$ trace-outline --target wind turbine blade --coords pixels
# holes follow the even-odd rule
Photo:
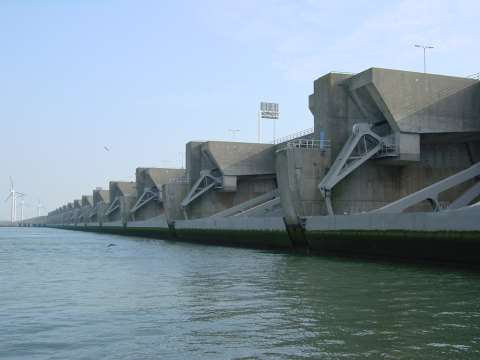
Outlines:
[[[13,180],[11,176],[9,178],[10,180],[12,190],[13,188]]]
[[[9,200],[12,195],[11,192],[4,201],[5,202]]]

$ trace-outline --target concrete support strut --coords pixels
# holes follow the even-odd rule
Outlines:
[[[98,214],[98,204],[97,204],[95,205],[94,205],[90,211],[90,213],[88,217],[89,221],[93,221]]]
[[[331,201],[331,193],[334,186],[360,166],[379,152],[382,148],[384,144],[384,140],[371,130],[371,125],[367,123],[358,123],[353,126],[352,133],[348,139],[326,175],[320,182],[319,187],[321,193],[325,200],[327,209],[329,215],[333,215],[334,213]]]
[[[119,199],[115,199],[110,205],[106,211],[105,211],[104,215],[107,216],[114,212],[118,209],[120,208],[120,203]]]
[[[466,206],[470,204],[474,199],[480,195],[480,182],[478,182],[468,189],[459,197],[448,206],[448,209],[458,209]]]
[[[439,194],[447,190],[479,176],[480,176],[480,162],[468,168],[418,191],[371,212],[374,213],[399,213],[414,205],[426,200],[430,202],[434,211],[440,211],[441,209],[438,200]],[[480,189],[479,182],[470,188],[452,203],[449,208],[452,209],[456,209],[468,205],[474,198],[480,194]]]
[[[134,214],[138,210],[144,206],[151,201],[155,200],[159,201],[160,199],[159,193],[153,190],[153,189],[149,189],[143,192],[143,193],[138,199],[130,211],[131,214]]]
[[[248,216],[252,212],[257,211],[261,208],[267,210],[272,207],[280,204],[280,195],[278,189],[274,190],[266,193],[242,203],[217,213],[210,217],[219,217],[242,216]]]
[[[192,187],[190,191],[185,198],[181,203],[181,207],[184,209],[192,202],[210,190],[216,187],[220,187],[222,184],[221,178],[212,175],[211,171],[205,171],[195,183]]]

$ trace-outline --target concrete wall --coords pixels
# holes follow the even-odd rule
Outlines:
[[[406,166],[383,166],[380,161],[369,161],[337,185],[334,189],[332,198],[335,211],[339,214],[363,212],[378,208],[456,173],[472,165],[468,155],[466,144],[422,144],[421,149],[421,162]],[[461,194],[471,182],[443,194],[439,198],[441,204],[447,204]],[[410,211],[427,211],[431,210],[428,204],[421,204],[410,209]]]
[[[203,168],[213,168],[213,164],[202,163],[202,159],[201,146],[203,142],[193,141],[187,143],[185,149],[186,163],[186,174],[191,184],[195,183],[200,176],[200,170]]]
[[[160,215],[164,213],[164,202],[162,199],[162,186],[168,183],[174,179],[185,175],[185,169],[157,168],[137,168],[136,171],[137,195],[137,199],[139,199],[145,191],[152,190],[160,194],[158,200],[152,200],[137,210],[131,217],[137,221],[149,219]]]
[[[220,178],[223,183],[217,188],[209,191],[189,204],[184,212],[190,218],[200,218],[207,217],[270,191],[276,188],[275,171],[275,145],[265,144],[230,142],[209,141],[204,143],[194,142],[188,143],[186,147],[187,172],[189,179],[189,187],[192,188],[202,172],[211,171],[214,176]]]
[[[386,119],[394,131],[413,133],[445,133],[476,132],[480,131],[480,125],[478,118],[480,111],[480,83],[474,79],[377,68],[372,68],[353,76],[346,82],[350,91],[357,92],[363,103],[370,101],[378,110],[382,117]]]
[[[274,156],[275,146],[270,144],[230,142],[209,141],[202,144],[202,151],[204,156],[211,160],[215,168],[219,169],[223,175],[243,176],[250,175],[254,175],[271,174],[275,173],[274,162]]]
[[[372,124],[384,121],[383,128],[377,129],[381,136],[393,133],[401,147],[402,158],[386,160],[370,160],[339,183],[333,190],[332,199],[334,211],[339,214],[368,211],[382,206],[473,165],[475,155],[480,147],[480,83],[474,80],[382,69],[370,69],[357,75],[330,73],[314,81],[314,91],[309,102],[315,123],[315,137],[320,138],[320,132],[324,132],[325,138],[331,140],[331,161],[321,166],[328,170],[348,138],[354,123],[362,122]],[[462,192],[466,187],[460,187],[442,195],[441,202],[448,203]],[[424,204],[409,210],[426,210]],[[312,200],[318,199],[315,194],[310,194]]]
[[[352,76],[352,74],[336,73],[329,73],[314,81],[314,92],[309,98],[309,107],[314,117],[314,135],[315,139],[320,139],[320,132],[325,132],[325,138],[331,140],[332,150],[332,158],[335,158],[350,134],[353,124],[357,122],[374,122],[364,117],[349,94],[343,83]]]
[[[326,215],[325,203],[318,189],[318,184],[324,175],[331,158],[329,149],[322,151],[317,148],[308,149],[298,148],[285,148],[276,152],[276,159],[277,179],[281,202],[287,223],[292,224],[296,224],[299,217],[315,215]]]
[[[95,223],[102,224],[104,221],[104,214],[109,204],[110,200],[109,194],[109,190],[105,190],[98,188],[94,190],[92,195],[93,199],[94,209],[95,215],[89,219],[89,223]]]
[[[243,176],[238,178],[237,186],[237,190],[233,192],[225,192],[213,190],[206,193],[201,197],[194,201],[186,210],[189,219],[200,218],[207,217],[236,205],[238,205],[246,201],[254,198],[260,195],[273,190],[277,187],[275,176]]]
[[[463,209],[431,213],[418,212],[414,213],[390,214],[370,214],[340,215],[325,217],[306,217],[306,228],[307,232],[322,231],[341,231],[350,230],[387,231],[392,230],[415,231],[479,231],[480,227],[478,220],[480,213],[480,206],[476,206]]]
[[[160,191],[161,186],[168,183],[174,179],[181,176],[185,175],[185,169],[169,168],[150,168],[140,167],[136,169],[136,177],[137,197],[139,197],[147,190],[152,188],[156,188]]]
[[[164,202],[164,206],[166,219],[170,222],[177,220],[184,219],[184,215],[183,210],[180,205],[183,199],[187,196],[189,189],[189,184],[185,182],[176,182],[172,183],[169,183],[162,186],[162,191]]]
[[[109,186],[109,194],[110,204],[113,204],[113,202],[118,200],[119,208],[105,216],[105,221],[117,221],[126,222],[130,215],[129,211],[131,207],[135,204],[137,191],[135,182],[110,181]]]
[[[95,205],[101,202],[108,203],[110,202],[109,191],[110,190],[96,189],[94,190],[93,191],[92,197],[93,199],[93,204]]]

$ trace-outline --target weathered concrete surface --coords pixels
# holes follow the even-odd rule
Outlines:
[[[202,152],[210,158],[215,168],[219,169],[223,175],[238,176],[275,174],[274,161],[274,157],[275,145],[267,144],[231,142],[208,141],[202,145]]]
[[[480,211],[469,207],[468,209],[430,213],[372,214],[362,214],[342,216],[307,217],[306,222],[306,237],[311,250],[323,253],[344,253],[362,255],[396,257],[410,259],[460,262],[480,264],[480,225],[478,221]]]
[[[73,205],[72,215],[72,219],[71,222],[75,225],[76,225],[80,222],[81,218],[81,199],[76,199],[78,200],[74,200]]]
[[[308,103],[315,122],[314,141],[329,140],[331,147],[288,148],[288,143],[277,145],[208,141],[204,142],[191,142],[186,145],[186,176],[178,180],[160,178],[162,174],[143,168],[137,169],[137,200],[151,188],[158,192],[158,204],[152,202],[136,215],[136,220],[104,218],[105,209],[119,196],[94,193],[91,212],[96,215],[87,219],[87,226],[74,226],[76,206],[67,205],[51,213],[51,223],[69,224],[71,228],[227,245],[343,252],[472,262],[480,260],[480,231],[477,211],[471,208],[439,213],[417,213],[430,210],[430,205],[422,203],[409,208],[407,213],[390,215],[362,213],[381,207],[469,167],[480,160],[480,82],[469,79],[373,68],[358,74],[330,73],[316,80]],[[384,158],[371,158],[333,187],[332,200],[337,216],[315,216],[325,214],[325,207],[318,185],[333,163],[356,123],[364,123],[371,127],[377,140],[375,150],[392,151]],[[260,204],[252,217],[233,216],[257,200],[278,189],[284,216],[261,217],[268,205]],[[441,207],[447,206],[476,181],[472,180],[441,194],[439,199]],[[364,149],[368,147],[365,138]]]
[[[161,168],[137,168],[136,171],[137,195],[137,201],[141,201],[145,198],[151,198],[152,200],[144,203],[132,213],[132,219],[137,220],[145,220],[163,214],[165,210],[164,207],[164,200],[162,194],[162,186],[174,180],[174,179],[185,175],[185,169]],[[149,195],[156,194],[156,198]]]
[[[123,221],[122,220],[106,221],[104,219],[101,226],[108,227],[123,227],[124,225]]]
[[[175,220],[180,220],[184,219],[184,215],[181,203],[188,193],[189,189],[189,183],[185,181],[174,182],[166,184],[162,186],[162,191],[164,202],[165,215],[168,222],[171,222]]]
[[[110,200],[109,195],[110,195],[109,190],[104,190],[100,188],[97,188],[93,190],[92,196],[93,200],[93,204],[94,206],[101,202],[106,203],[108,204]]]
[[[321,77],[314,81],[314,92],[309,98],[309,107],[314,117],[314,138],[319,140],[322,132],[325,134],[325,138],[331,141],[332,160],[335,158],[350,134],[353,124],[357,122],[368,122],[368,120],[364,117],[352,98],[348,93],[344,85],[345,80],[349,79],[354,74],[338,73],[330,73]]]
[[[282,218],[271,218],[267,217],[263,218],[242,218],[238,217],[216,218],[210,218],[190,220],[179,220],[175,222],[175,227],[176,231],[187,229],[205,229],[236,230],[281,231],[285,231],[285,225]]]
[[[334,253],[339,254],[361,255],[371,257],[397,257],[412,260],[429,260],[480,264],[480,223],[476,220],[480,214],[480,210],[472,208],[438,213],[370,214],[306,217],[306,242],[303,251],[324,254]],[[85,226],[64,225],[59,228],[100,232],[124,235],[129,235],[221,245],[275,249],[292,250],[296,248],[295,241],[286,230],[285,225],[282,218],[240,218],[236,217],[187,220],[180,220],[168,225],[165,218],[157,217],[148,222],[133,222],[125,226],[119,223],[92,224]]]
[[[164,214],[145,220],[133,221],[129,221],[127,225],[128,228],[161,228],[168,229],[168,225],[167,220]]]
[[[200,176],[201,169],[213,169],[214,167],[209,160],[209,159],[202,156],[201,147],[204,142],[192,141],[187,143],[185,147],[186,167],[186,177],[191,184],[196,182]]]
[[[205,193],[190,203],[183,211],[190,219],[207,217],[224,210],[243,203],[260,195],[276,189],[275,170],[275,146],[268,144],[208,141],[209,142],[191,142],[186,145],[186,157],[188,181],[190,190],[203,173],[209,172],[221,182],[214,189]]]
[[[73,222],[72,217],[73,219],[73,202],[71,202],[67,204],[65,210],[63,214],[63,223],[68,224],[72,224]]]
[[[227,218],[214,218],[190,220],[182,220],[176,221],[174,225],[175,230],[175,238],[181,240],[201,243],[236,246],[260,248],[292,249],[292,245],[285,230],[285,225],[282,218],[251,218],[229,217]]]
[[[266,193],[235,206],[214,214],[212,217],[228,217],[233,216],[256,217],[283,217],[283,210],[281,207],[278,188],[274,190]]]
[[[370,105],[370,109],[377,108],[368,115],[375,114],[376,120],[387,120],[391,128],[396,132],[419,133],[445,133],[480,132],[478,117],[480,110],[480,83],[474,79],[377,68],[372,68],[351,77],[347,82],[348,90],[356,92],[362,103]]]
[[[93,201],[93,206],[91,214],[89,216],[89,223],[96,223],[101,225],[103,223],[105,210],[106,210],[110,201],[109,192],[108,190],[104,190],[99,188],[93,190],[93,195],[92,193]]]
[[[369,211],[385,205],[473,165],[475,155],[480,147],[480,120],[480,82],[474,80],[426,74],[372,68],[357,75],[330,73],[314,81],[314,93],[310,97],[310,108],[315,118],[315,137],[319,140],[321,132],[331,143],[331,163],[324,165],[326,169],[330,167],[349,136],[354,123],[382,124],[374,129],[381,136],[391,135],[395,138],[398,152],[398,158],[370,160],[344,179],[333,189],[332,196],[333,208],[337,214],[354,213]],[[447,204],[464,192],[465,186],[442,194],[440,201]],[[421,204],[410,211],[427,210],[427,206]],[[311,199],[316,199],[313,193]]]
[[[330,149],[321,150],[318,148],[305,149],[301,148],[285,148],[278,149],[276,155],[276,169],[278,186],[280,191],[280,197],[285,216],[287,223],[293,225],[298,223],[300,217],[315,215],[319,214],[323,215],[326,214],[325,204],[318,189],[318,184],[322,178],[326,174],[326,170],[331,160],[330,153]]]
[[[478,219],[480,215],[480,207],[469,207],[463,209],[435,212],[417,212],[393,214],[385,214],[371,213],[348,215],[322,216],[306,217],[306,225],[305,227],[307,231],[354,230],[379,230],[377,231],[392,230],[423,231],[480,231],[480,223]]]
[[[200,176],[200,170],[213,170],[218,169],[221,174],[228,176],[263,175],[275,173],[274,162],[274,156],[275,146],[270,144],[212,141],[204,142],[190,142],[186,144],[186,161],[187,173],[191,183],[194,183]]]
[[[93,202],[93,196],[91,195],[82,195],[81,200],[81,212],[79,220],[79,223],[84,224],[88,223],[89,221],[89,216],[91,212],[94,205]]]
[[[46,226],[48,223],[48,216],[38,216],[40,217],[36,217],[24,220],[22,225],[19,221],[14,225],[13,225],[9,222],[5,222],[6,224],[4,225],[9,226]]]
[[[209,191],[200,198],[195,201],[186,209],[189,219],[200,218],[211,216],[221,211],[243,203],[270,191],[276,190],[276,184],[275,177],[267,176],[262,176],[250,177],[239,177],[237,184],[237,190],[233,192]]]
[[[130,215],[130,209],[136,201],[136,197],[137,191],[135,182],[113,181],[109,181],[109,206],[106,210],[105,215],[105,221],[119,221],[122,223],[126,223]]]

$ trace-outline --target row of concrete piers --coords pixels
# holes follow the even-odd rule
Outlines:
[[[110,181],[108,189],[98,188],[52,211],[43,219],[32,219],[27,223],[70,228],[137,232],[144,234],[148,232],[177,237],[187,234],[189,239],[207,241],[217,233],[238,240],[239,245],[253,242],[260,247],[269,242],[267,238],[288,239],[279,247],[335,249],[370,252],[372,245],[347,245],[343,238],[355,237],[354,233],[379,234],[395,236],[395,245],[385,247],[384,253],[402,254],[397,234],[415,234],[415,238],[431,238],[433,233],[448,234],[451,241],[474,237],[480,229],[477,220],[480,188],[476,171],[480,160],[480,82],[475,79],[375,68],[371,68],[357,74],[329,73],[315,80],[308,102],[314,121],[314,130],[277,144],[207,141],[193,141],[186,144],[186,169],[138,167],[134,181]]]

